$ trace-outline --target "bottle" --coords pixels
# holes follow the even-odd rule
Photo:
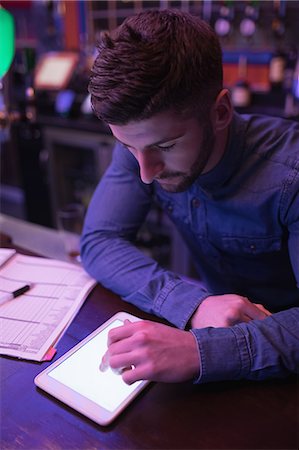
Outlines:
[[[269,80],[272,90],[279,90],[282,88],[284,79],[284,74],[285,66],[286,62],[285,55],[281,50],[277,49],[273,54],[270,62],[269,71]]]
[[[273,3],[274,13],[271,26],[272,31],[273,35],[276,39],[281,39],[284,37],[286,29],[285,23],[286,7],[286,1],[284,0],[274,0]]]
[[[283,87],[286,92],[288,92],[292,91],[293,80],[297,59],[297,49],[294,47],[290,47],[286,53],[286,58],[284,74]]]
[[[285,85],[285,89],[286,93],[284,109],[284,117],[294,117],[297,119],[299,115],[299,54],[296,61],[291,67]]]
[[[36,111],[35,96],[35,92],[33,88],[34,87],[28,86],[30,87],[27,87],[25,92],[26,100],[26,107],[25,112],[26,118],[28,121],[33,123],[36,122]]]
[[[238,64],[238,80],[235,85],[232,89],[232,102],[235,107],[239,107],[244,108],[249,106],[251,102],[251,94],[250,85],[247,79],[247,57],[240,54]]]
[[[232,26],[234,15],[234,10],[233,3],[231,0],[227,0],[223,2],[221,3],[223,3],[220,8],[219,12],[219,16],[217,20],[215,22],[214,27],[215,31],[220,38],[224,38],[231,34],[232,32],[233,24]]]
[[[252,38],[256,31],[257,25],[257,21],[259,17],[259,10],[258,5],[256,1],[252,1],[251,4],[245,5],[244,18],[241,20],[239,28],[240,33],[243,37],[249,41]]]

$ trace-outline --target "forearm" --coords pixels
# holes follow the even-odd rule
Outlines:
[[[200,286],[183,280],[177,275],[170,271],[164,269],[152,259],[145,255],[126,239],[117,236],[117,233],[107,232],[90,232],[86,230],[83,236],[81,253],[85,269],[98,281],[104,286],[121,296],[125,300],[145,311],[164,318],[183,330],[199,304],[210,294]]]
[[[208,328],[191,330],[197,339],[201,360],[201,376],[198,382],[204,382],[222,380],[249,379],[258,380],[276,377],[282,377],[299,371],[299,334],[298,330],[299,318],[299,308],[292,309],[275,314],[263,320],[255,320],[248,323],[242,323],[226,328]]]

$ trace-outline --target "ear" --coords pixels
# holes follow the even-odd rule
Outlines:
[[[215,132],[221,131],[228,127],[232,119],[233,115],[233,108],[230,96],[228,89],[222,89],[218,95],[214,104],[211,111],[213,117],[211,117],[214,129],[214,133]]]

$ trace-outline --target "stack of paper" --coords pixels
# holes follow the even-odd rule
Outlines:
[[[31,285],[30,290],[16,298],[5,302],[0,305],[0,354],[38,361],[51,359],[55,353],[54,347],[81,307],[91,289],[95,286],[96,282],[88,276],[81,266],[56,260],[38,257],[27,256],[15,253],[15,251],[0,248],[0,297],[13,292],[27,284]]]

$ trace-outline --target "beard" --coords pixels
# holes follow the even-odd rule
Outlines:
[[[161,174],[155,179],[164,190],[171,193],[178,193],[186,191],[203,172],[207,164],[214,146],[215,141],[215,137],[212,126],[210,121],[204,124],[204,131],[202,140],[197,159],[195,161],[190,168],[189,172],[165,172]],[[177,181],[172,183],[171,182],[172,179],[177,179]],[[163,183],[164,179],[167,182]]]

